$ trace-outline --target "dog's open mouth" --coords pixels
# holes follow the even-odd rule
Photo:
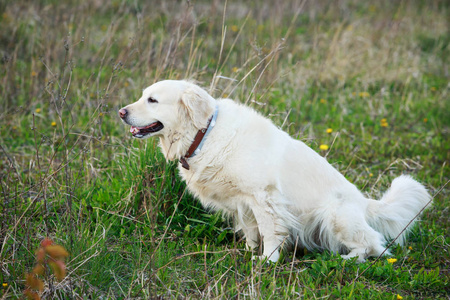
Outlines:
[[[131,126],[130,131],[132,133],[133,137],[140,138],[141,138],[151,133],[154,133],[159,131],[163,129],[165,127],[164,126],[161,122],[157,121],[158,122],[151,123],[150,125],[142,127],[139,127]]]

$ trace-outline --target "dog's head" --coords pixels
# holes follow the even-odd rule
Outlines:
[[[214,113],[215,101],[206,91],[194,84],[184,81],[170,80],[166,80],[155,83],[144,90],[141,98],[134,103],[124,107],[119,110],[119,115],[123,122],[131,126],[130,131],[135,138],[145,138],[153,136],[165,136],[168,132],[172,132],[176,131],[180,133],[184,132],[188,128],[194,128],[198,130],[205,127],[209,118]]]

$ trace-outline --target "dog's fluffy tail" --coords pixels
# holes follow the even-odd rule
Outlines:
[[[412,221],[416,216],[427,204],[430,201],[431,197],[424,186],[407,175],[403,175],[393,180],[390,188],[384,194],[380,201],[373,200],[369,200],[369,204],[367,210],[368,223],[376,230],[382,234],[388,239],[393,239],[399,236],[396,242],[403,245],[407,234],[416,220]]]

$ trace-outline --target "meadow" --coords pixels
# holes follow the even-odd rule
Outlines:
[[[0,299],[22,299],[27,285],[26,274],[32,272],[41,242],[47,237],[67,250],[65,277],[61,279],[49,268],[39,277],[44,284],[35,294],[44,299],[293,299],[448,299],[450,287],[450,218],[449,201],[450,122],[449,69],[450,45],[449,2],[444,0],[378,1],[274,1],[207,1],[57,0],[17,1],[5,0],[0,3],[0,281]],[[393,256],[370,259],[362,265],[329,252],[298,251],[284,254],[275,265],[252,260],[254,253],[245,250],[245,242],[218,213],[204,210],[177,175],[177,162],[165,161],[155,139],[135,141],[117,116],[118,109],[138,99],[144,87],[163,79],[193,79],[215,97],[229,97],[253,107],[295,138],[303,141],[322,155],[368,196],[378,199],[399,174],[409,174],[425,185],[433,197],[404,246],[389,245]]]

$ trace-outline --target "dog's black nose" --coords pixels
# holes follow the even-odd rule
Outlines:
[[[119,113],[119,116],[123,119],[127,116],[128,112],[126,109],[122,108],[123,109],[120,109],[118,113]]]

